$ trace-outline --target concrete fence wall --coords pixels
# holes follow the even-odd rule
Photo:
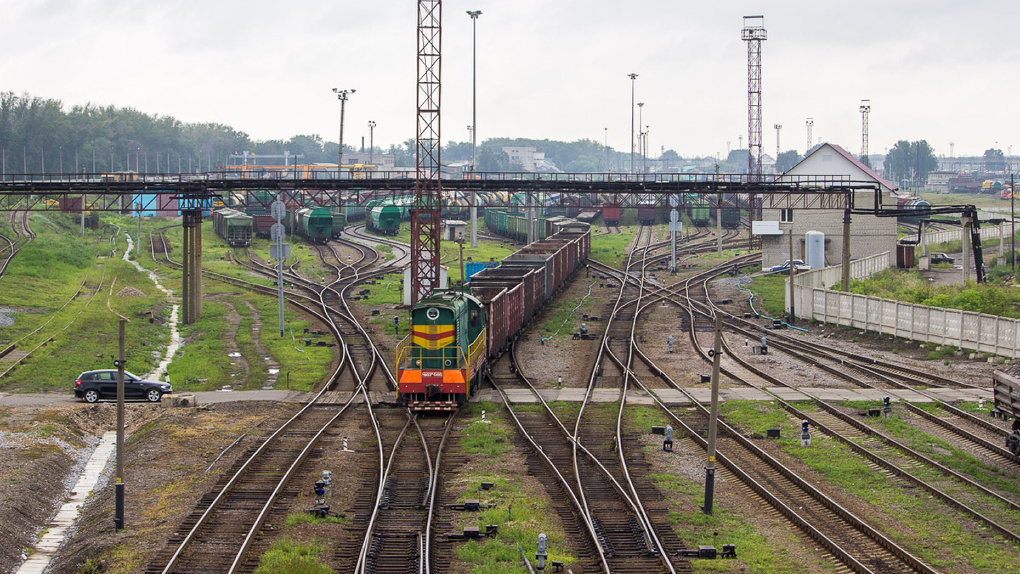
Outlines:
[[[925,245],[932,245],[956,240],[961,241],[963,237],[963,231],[961,227],[957,229],[951,229],[925,232],[924,237]],[[1002,236],[1008,237],[1010,232],[1010,226],[1006,224],[1001,224],[997,226],[992,226],[986,224],[980,227],[979,232],[982,242],[993,240],[997,240]]]
[[[1012,358],[1020,357],[1020,321],[986,314],[918,305],[880,298],[830,290],[829,288],[841,280],[841,265],[794,275],[794,291],[795,312],[799,317],[892,335],[898,337],[974,350]],[[867,277],[888,266],[889,254],[879,254],[875,256],[851,262],[851,278],[859,279]],[[789,294],[789,279],[786,290]]]

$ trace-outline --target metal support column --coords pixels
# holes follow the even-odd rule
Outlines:
[[[183,268],[182,281],[183,285],[182,294],[184,310],[183,317],[183,324],[192,324],[201,316],[202,292],[201,269],[202,236],[201,232],[202,214],[201,210],[185,210],[181,212],[183,216],[184,245],[182,259]]]
[[[190,292],[191,286],[190,269],[187,263],[188,259],[192,250],[190,233],[189,218],[186,212],[182,212],[183,218],[182,278],[182,309],[181,320],[182,324],[190,324],[191,310],[191,301]]]
[[[844,210],[843,231],[842,254],[842,291],[849,292],[850,274],[850,229],[851,217],[849,208]]]

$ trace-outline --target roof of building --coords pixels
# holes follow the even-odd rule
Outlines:
[[[869,167],[859,160],[852,154],[838,145],[829,143],[823,143],[817,147],[797,164],[786,173],[793,171],[799,165],[826,147],[830,148],[863,172],[869,177],[879,183],[881,187],[888,191],[894,192],[898,189],[895,184],[880,176]]]

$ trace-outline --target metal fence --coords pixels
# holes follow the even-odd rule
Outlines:
[[[841,278],[841,265],[794,275],[793,295],[797,314],[801,317],[921,341],[953,346],[1013,358],[1020,357],[1020,321],[986,314],[918,305],[880,298],[830,290]],[[889,257],[888,252],[851,262],[851,279],[862,279],[888,267]]]

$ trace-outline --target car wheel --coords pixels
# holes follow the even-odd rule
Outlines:
[[[85,402],[92,403],[96,403],[99,398],[99,393],[95,390],[92,389],[84,391],[83,396]]]
[[[158,389],[152,389],[147,392],[146,397],[149,402],[160,402],[162,393]]]

